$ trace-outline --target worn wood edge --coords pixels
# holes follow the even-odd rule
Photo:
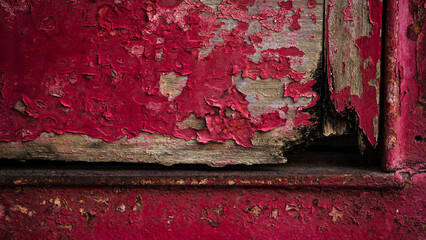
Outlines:
[[[183,139],[178,139],[170,138],[154,134],[145,133],[137,138],[131,139],[122,139],[112,142],[106,142],[101,139],[96,139],[80,134],[72,134],[60,135],[52,134],[44,134],[45,138],[40,139],[28,142],[4,142],[0,143],[0,157],[7,159],[40,160],[60,161],[115,162],[140,163],[157,163],[169,166],[180,163],[195,163],[206,164],[210,166],[217,167],[228,165],[239,164],[251,165],[255,163],[284,163],[287,161],[282,152],[282,142],[275,139],[268,139],[274,141],[260,141],[258,145],[252,148],[245,148],[237,145],[231,140],[224,143],[211,143],[207,144],[199,143],[194,140],[187,141]],[[144,142],[148,135],[155,144]]]
[[[269,137],[283,129],[279,128],[270,131],[256,134],[254,140],[256,144],[253,148],[246,148],[236,145],[234,141],[230,140],[224,143],[211,143],[207,144],[199,143],[194,140],[189,140],[170,138],[155,134],[147,133],[141,133],[138,137],[130,139],[122,139],[112,142],[107,142],[80,134],[72,134],[60,135],[52,133],[45,133],[37,140],[25,142],[0,142],[0,157],[8,159],[63,161],[71,162],[75,161],[98,162],[156,163],[168,166],[183,163],[190,163],[205,164],[214,167],[220,167],[239,164],[249,165],[256,164],[280,164],[288,162],[284,154],[291,150],[285,148],[287,142],[299,143],[300,139],[311,138],[310,133],[315,131],[316,125],[308,127],[311,131],[301,131],[297,128],[285,137]]]
[[[1,159],[0,164],[0,186],[9,187],[30,186],[34,187],[53,186],[61,187],[84,186],[97,186],[101,187],[116,186],[140,187],[161,186],[178,186],[261,187],[322,187],[381,188],[404,188],[405,178],[403,174],[383,172],[378,165],[368,164],[356,150],[356,140],[348,135],[347,137],[330,138],[326,141],[317,142],[309,148],[309,152],[305,152],[288,155],[289,163],[285,164],[272,165],[268,164],[247,166],[243,165],[231,165],[221,168],[212,168],[201,164],[195,165],[187,164],[168,167],[160,164],[128,163],[75,162],[71,163],[43,161],[20,161]]]

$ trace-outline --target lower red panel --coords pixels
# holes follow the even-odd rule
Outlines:
[[[424,208],[426,173],[412,175],[410,185],[402,189],[334,188],[325,189],[315,188],[290,189],[264,188],[157,187],[143,188],[120,187],[96,188],[53,188],[3,188],[0,194],[0,235],[2,239],[95,239],[252,239],[373,239],[424,239],[426,227]]]

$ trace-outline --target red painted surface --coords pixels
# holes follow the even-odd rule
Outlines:
[[[323,189],[319,188],[297,189],[261,188],[160,187],[152,188],[16,188],[1,189],[0,197],[0,236],[4,239],[56,239],[62,237],[66,239],[236,239],[343,239],[425,239],[425,206],[424,197],[426,193],[424,185],[426,174],[411,175],[410,184],[401,190],[383,189]]]
[[[425,111],[426,97],[425,93],[426,65],[425,59],[426,33],[425,14],[426,4],[424,0],[418,1],[406,0],[408,1],[389,2],[389,6],[386,13],[389,27],[386,32],[387,39],[385,49],[386,56],[385,61],[385,70],[384,74],[386,79],[384,91],[384,109],[383,164],[385,169],[392,170],[416,166],[423,167],[426,156],[426,132]]]
[[[0,68],[1,72],[0,121],[0,141],[33,140],[43,132],[67,133],[83,133],[96,138],[112,141],[125,136],[131,138],[143,131],[187,139],[196,139],[201,142],[235,140],[237,144],[247,147],[252,146],[251,139],[255,131],[266,131],[285,124],[287,117],[280,109],[257,116],[251,116],[245,95],[237,90],[231,78],[241,72],[243,77],[258,79],[289,77],[299,85],[295,95],[285,93],[292,98],[302,95],[318,96],[310,87],[311,83],[298,83],[305,74],[292,69],[290,62],[293,57],[304,57],[304,52],[293,46],[271,49],[262,48],[262,38],[269,35],[264,30],[283,31],[300,31],[301,8],[293,8],[292,0],[275,3],[256,2],[260,7],[258,13],[249,13],[249,8],[255,1],[223,1],[218,7],[220,13],[198,1],[80,1],[2,1],[0,12]],[[170,98],[162,93],[159,86],[160,76],[171,72],[189,77],[187,83],[176,98]],[[238,25],[233,29],[221,34],[225,41],[215,44],[211,43],[216,31],[225,24],[222,19],[233,19]],[[178,122],[184,121],[191,114],[206,121],[207,125],[204,129],[184,128]],[[248,34],[249,22],[255,19],[266,29],[251,35]],[[302,112],[295,119],[294,125],[312,124]],[[255,45],[261,49],[262,60],[254,62],[249,55],[256,53]],[[224,113],[230,108],[236,112],[230,117]],[[316,7],[313,1],[306,1],[308,8]],[[210,52],[203,55],[200,50],[210,48]]]

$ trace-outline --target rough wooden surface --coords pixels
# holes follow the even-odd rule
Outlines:
[[[249,56],[253,63],[260,63],[265,56],[265,51],[271,50],[269,57],[275,58],[276,62],[281,62],[279,53],[273,51],[288,48],[294,48],[303,52],[303,56],[287,57],[293,73],[281,78],[267,77],[269,72],[257,73],[245,73],[245,78],[238,71],[232,78],[232,83],[238,91],[245,95],[248,110],[253,118],[261,118],[262,114],[271,114],[277,112],[286,123],[273,129],[266,128],[255,132],[251,140],[253,147],[241,146],[230,139],[223,143],[200,143],[198,138],[187,140],[175,137],[167,137],[160,134],[143,132],[132,138],[123,137],[117,140],[108,142],[82,134],[66,133],[62,134],[44,133],[30,141],[16,141],[0,142],[0,156],[6,158],[60,160],[71,161],[113,161],[158,163],[169,165],[180,163],[203,163],[215,166],[230,164],[280,163],[286,162],[283,151],[308,139],[307,135],[316,130],[319,120],[319,113],[305,110],[318,105],[319,93],[312,87],[316,82],[313,76],[319,65],[322,52],[323,34],[323,0],[315,1],[255,1],[247,6],[237,5],[232,1],[200,1],[215,11],[201,16],[208,18],[215,12],[223,18],[216,18],[221,28],[205,33],[201,30],[199,34],[210,34],[210,44],[199,52],[199,59],[204,59],[218,46],[231,36],[236,28],[248,23],[248,29],[242,36],[247,43],[254,46],[255,52]],[[170,71],[162,73],[159,81],[159,92],[171,102],[180,95],[189,81],[187,76]],[[188,128],[197,131],[207,128],[204,118],[190,114],[186,119],[177,123],[177,127]],[[8,16],[6,25],[13,26],[14,22],[21,17],[18,6],[6,5],[2,8],[14,10]],[[128,53],[139,58],[142,57],[144,49],[137,45],[127,48]],[[188,7],[188,11],[181,11],[167,17],[173,21],[182,19],[194,8]],[[112,81],[124,81],[124,76],[114,69],[109,71]],[[278,13],[281,8],[288,8],[287,14],[267,17],[258,15],[262,11],[267,15],[274,11]],[[54,31],[54,26],[43,26],[53,19],[43,19],[42,29],[45,33]],[[20,100],[13,107],[24,114],[27,109],[24,102]],[[99,9],[107,11],[124,3],[105,3],[109,6],[104,5]],[[112,37],[120,32],[107,24],[105,28]],[[162,17],[159,12],[155,15],[149,15],[149,20],[154,22]],[[226,112],[226,117],[232,118],[237,110],[229,108]],[[155,61],[163,61],[163,52],[156,52]],[[183,1],[177,8],[194,5],[190,1]],[[59,92],[51,96],[59,98],[64,94]],[[165,40],[157,40],[156,44],[162,44]],[[93,76],[84,75],[88,78],[93,78]],[[56,18],[56,22],[63,21]],[[257,42],[260,37],[261,43]]]
[[[216,139],[223,143],[217,143],[210,132],[215,125],[206,123],[206,116],[190,112],[176,122],[175,129],[193,132],[191,137],[149,129],[119,137],[112,141],[109,135],[107,143],[102,131],[98,134],[73,134],[66,130],[60,135],[54,133],[62,130],[49,130],[35,137],[24,127],[17,132],[19,138],[1,137],[6,142],[0,142],[0,155],[5,158],[94,161],[115,161],[161,163],[167,165],[179,163],[203,163],[216,166],[231,164],[282,163],[286,161],[283,155],[294,146],[309,141],[312,135],[325,136],[346,134],[359,124],[360,139],[366,140],[359,146],[376,145],[378,136],[379,108],[381,17],[382,3],[378,0],[325,1],[325,8],[322,1],[255,1],[251,4],[238,4],[232,1],[203,0],[197,3],[189,1],[158,2],[159,11],[152,11],[153,7],[145,7],[151,12],[146,16],[153,31],[163,17],[170,23],[177,23],[186,32],[190,25],[184,20],[188,13],[198,11],[201,6],[204,10],[199,12],[202,19],[219,25],[207,25],[197,33],[209,41],[198,50],[198,61],[202,62],[231,39],[241,38],[255,50],[246,56],[252,64],[262,64],[266,60],[278,63],[274,68],[264,68],[260,72],[251,66],[235,66],[230,79],[237,92],[243,96],[250,118],[241,109],[230,106],[224,107],[216,102],[204,97],[203,101],[223,112],[222,119],[238,119],[241,114],[257,126],[251,135],[242,141],[237,134]],[[148,94],[155,94],[179,107],[178,99],[194,81],[191,74],[170,70],[159,72],[156,88]],[[107,1],[98,8],[97,25],[89,26],[101,35],[108,33],[110,38],[129,33],[115,23],[113,18],[104,19],[98,14],[122,14],[122,8],[132,11],[132,6],[124,2],[114,3]],[[31,3],[24,1],[20,3],[4,3],[2,13],[6,34],[12,35],[18,21],[25,14],[33,14],[27,8]],[[317,83],[318,68],[321,75],[323,46],[326,52],[328,90],[322,98],[330,98],[332,104],[325,104],[325,111],[320,114],[319,102],[321,83]],[[30,101],[21,97],[4,105],[15,114],[28,114],[36,120],[38,113],[30,109]],[[63,86],[55,85],[47,89],[49,98],[60,99],[61,107],[68,111],[70,106],[63,102]],[[144,45],[127,44],[126,53],[140,59],[148,55]],[[46,17],[38,26],[43,34],[52,34],[55,30],[55,17]],[[6,66],[10,61],[4,52],[0,67],[2,80],[8,88],[14,82],[7,83],[11,75]],[[106,70],[113,85],[127,80],[125,75],[105,64]],[[169,39],[157,38],[155,51],[151,57],[156,62],[164,61],[165,53],[160,46]],[[283,121],[275,127],[261,125],[261,118],[276,115]],[[287,61],[292,72],[285,74],[271,74]],[[157,114],[162,114],[158,103],[139,103]],[[283,49],[299,50],[302,54],[283,57],[279,51]],[[216,79],[207,79],[203,84],[212,89],[216,88]],[[83,77],[92,82],[96,79],[95,75],[84,73]],[[196,106],[203,104],[190,97],[186,101]],[[110,112],[104,112],[102,116],[109,121],[113,119]],[[67,78],[73,86],[77,80],[73,74]],[[90,3],[82,7],[89,11],[91,7]],[[317,131],[319,124],[323,127],[320,135]],[[353,111],[352,117],[344,117],[348,112]],[[12,39],[21,39],[20,35],[13,35]],[[9,118],[5,110],[3,119]],[[56,14],[57,22],[63,21]],[[25,45],[13,45],[21,49]],[[111,61],[107,58],[96,61]],[[73,129],[71,132],[86,132]],[[24,76],[31,81],[31,75]],[[44,102],[34,101],[39,105]],[[173,107],[166,111],[174,111]]]
[[[357,125],[360,129],[359,133],[367,137],[360,137],[367,140],[362,144],[375,146],[377,145],[379,130],[380,67],[381,45],[381,31],[382,1],[378,0],[344,0],[340,1],[327,1],[326,32],[327,64],[327,74],[329,86],[330,97],[337,111],[343,115],[348,115],[348,112],[352,112],[357,119]],[[340,134],[350,130],[350,124],[344,123],[336,123],[335,118],[325,116],[323,134],[328,135]]]

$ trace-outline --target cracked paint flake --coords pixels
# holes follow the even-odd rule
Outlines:
[[[285,97],[314,96],[308,102],[309,107],[314,106],[318,99],[311,88],[312,84],[303,79],[306,73],[295,70],[293,62],[298,59],[302,62],[305,53],[294,44],[275,45],[267,39],[272,34],[299,31],[303,26],[304,9],[294,6],[293,1],[274,2],[252,1],[147,1],[138,3],[127,1],[104,1],[99,3],[90,1],[67,2],[44,0],[42,5],[23,0],[15,2],[1,1],[1,41],[0,68],[2,74],[0,104],[0,141],[25,141],[34,140],[44,132],[65,133],[81,133],[110,142],[123,137],[131,138],[146,132],[187,139],[196,139],[200,142],[224,142],[228,139],[234,139],[236,143],[245,147],[251,147],[255,131],[267,131],[286,124],[292,117],[281,110],[285,105],[273,106],[266,112],[254,113],[249,110],[248,96],[233,84],[233,77],[239,74],[244,78],[254,79],[260,82],[270,78],[281,80],[288,77],[297,83],[297,90],[292,90],[288,83]],[[192,115],[206,122],[202,129],[180,123]],[[316,2],[309,0],[306,6],[310,9],[317,7]],[[308,114],[300,124],[311,125]],[[293,107],[294,116],[303,116]],[[235,112],[231,115],[225,115],[229,109]],[[257,24],[256,30],[252,31],[253,24]],[[256,62],[249,57],[256,55]]]
[[[342,210],[340,210],[333,206],[331,211],[328,214],[332,219],[333,222],[341,221],[339,220],[342,219],[344,215],[344,211]]]

